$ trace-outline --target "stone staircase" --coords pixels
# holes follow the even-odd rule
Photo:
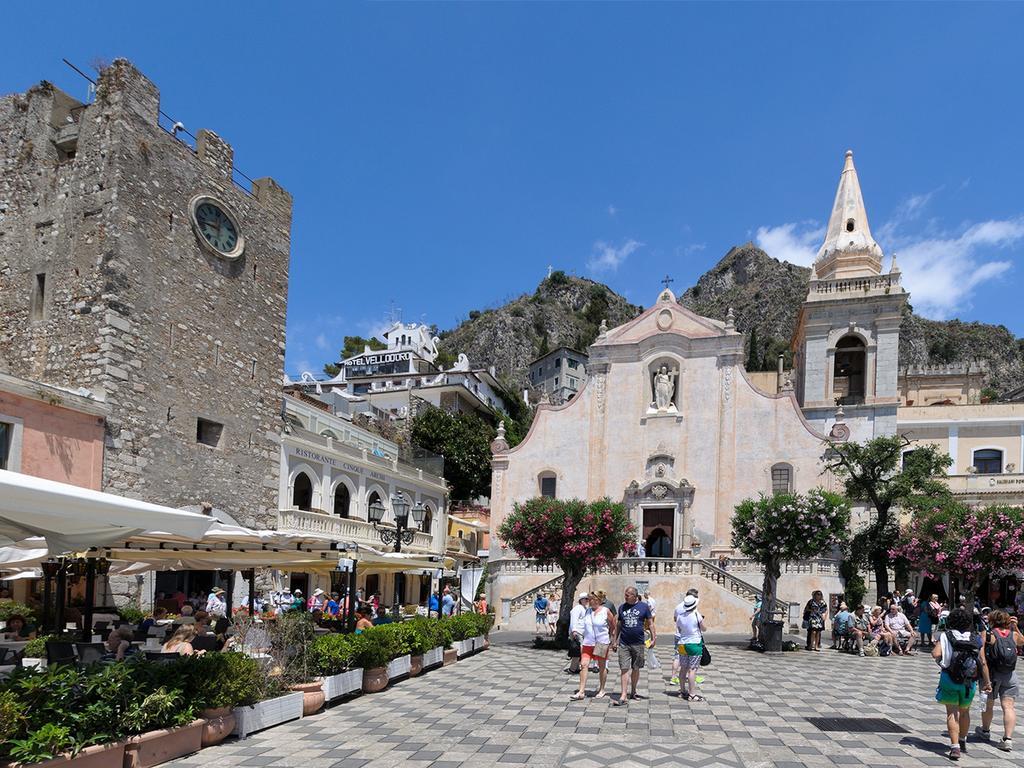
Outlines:
[[[611,562],[597,571],[595,575],[635,576],[638,581],[653,576],[701,577],[715,584],[753,606],[762,595],[762,589],[710,561],[698,558],[661,559],[657,558],[623,558]],[[559,574],[547,581],[504,601],[502,623],[506,623],[515,615],[531,608],[538,594],[562,593],[563,576]],[[777,598],[775,613],[775,618],[784,622],[791,629],[794,624],[795,610],[800,607]]]

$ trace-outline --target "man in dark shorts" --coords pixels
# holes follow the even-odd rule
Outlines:
[[[616,707],[627,703],[627,680],[629,684],[628,698],[638,699],[637,686],[641,670],[645,663],[645,627],[649,625],[651,633],[651,648],[655,646],[656,634],[652,615],[648,604],[639,600],[638,591],[634,586],[625,589],[624,602],[619,608],[614,637],[612,639],[612,651],[617,650],[621,676],[621,697],[611,703]]]

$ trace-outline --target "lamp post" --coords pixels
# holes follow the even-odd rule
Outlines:
[[[384,515],[385,509],[379,498],[369,505],[368,512],[369,519],[378,533],[379,538],[386,545],[393,545],[393,551],[400,554],[402,544],[410,545],[413,541],[415,533],[425,516],[426,507],[419,502],[412,506],[411,510],[414,526],[409,528],[410,503],[400,491],[390,499],[395,518],[395,529],[379,527]],[[395,578],[395,589],[393,611],[395,616],[398,616],[400,600],[404,592],[404,574],[398,572]]]
[[[43,614],[42,623],[44,632],[48,632],[52,628],[53,614],[53,581],[61,567],[61,563],[51,557],[42,563],[42,569],[44,576]]]

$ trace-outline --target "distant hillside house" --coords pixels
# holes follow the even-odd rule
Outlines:
[[[382,334],[388,345],[384,350],[372,350],[367,347],[361,352],[343,361],[339,373],[332,379],[321,381],[305,372],[298,382],[285,382],[289,385],[315,389],[317,393],[335,392],[348,402],[338,405],[349,414],[362,412],[378,420],[403,421],[412,417],[423,403],[454,413],[473,412],[492,422],[496,422],[498,412],[503,406],[494,368],[472,368],[465,354],[459,354],[456,363],[446,371],[436,365],[439,339],[431,334],[428,325],[396,322]]]
[[[572,348],[563,346],[557,348],[538,358],[530,363],[528,376],[530,385],[537,393],[546,395],[549,402],[556,404],[567,402],[573,398],[587,380],[587,369],[588,355]]]

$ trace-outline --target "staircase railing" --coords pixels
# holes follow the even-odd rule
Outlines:
[[[702,576],[722,586],[753,605],[757,599],[763,599],[763,590],[735,576],[735,575],[707,560],[700,560]],[[773,619],[785,622],[789,620],[795,604],[776,598]]]
[[[526,608],[531,607],[538,593],[560,592],[564,578],[561,574],[544,583],[522,593],[507,601],[503,600],[503,611],[502,620],[506,621]]]

